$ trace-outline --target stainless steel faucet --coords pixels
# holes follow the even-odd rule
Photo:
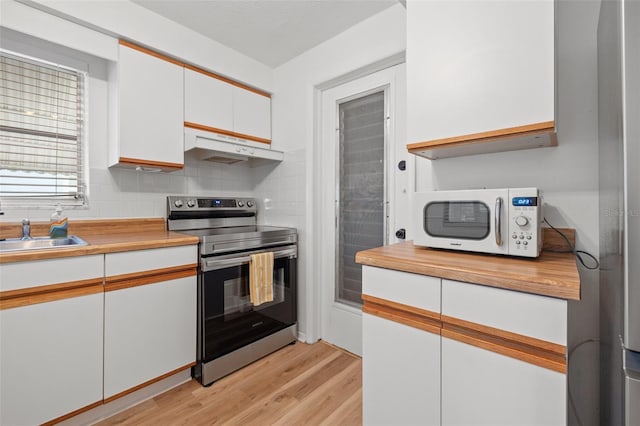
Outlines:
[[[26,218],[22,220],[22,234],[21,240],[29,240],[33,238],[30,235],[30,220]]]

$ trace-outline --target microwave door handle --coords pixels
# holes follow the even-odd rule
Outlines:
[[[497,246],[501,246],[503,242],[502,240],[501,229],[502,204],[503,202],[501,197],[497,197],[495,204],[495,216],[494,220],[495,234],[495,239]]]

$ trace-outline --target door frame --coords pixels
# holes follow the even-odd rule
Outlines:
[[[396,129],[396,117],[398,113],[397,99],[399,66],[392,66],[346,81],[341,81],[331,86],[316,90],[316,130],[314,138],[312,212],[313,222],[311,228],[313,241],[314,261],[310,262],[313,269],[314,287],[314,303],[317,337],[338,345],[356,354],[361,355],[361,337],[355,342],[345,343],[344,336],[338,336],[338,341],[330,341],[336,337],[327,335],[330,319],[328,305],[332,305],[345,322],[345,334],[361,333],[361,308],[334,302],[336,274],[335,263],[336,237],[335,221],[337,204],[326,200],[335,200],[336,186],[326,184],[328,178],[335,182],[335,164],[337,160],[333,147],[328,154],[326,148],[328,143],[335,144],[335,126],[327,121],[323,96],[326,91],[348,84],[353,88],[351,96],[345,96],[344,99],[352,99],[381,89],[385,89],[385,122],[386,141],[385,145],[386,167],[385,173],[386,179],[387,205],[384,210],[389,217],[386,221],[387,234],[391,233],[394,220],[393,216],[395,175],[392,171],[395,163]],[[385,241],[393,241],[388,234]],[[332,282],[331,288],[324,283]],[[326,167],[329,163],[333,164],[330,168]],[[327,168],[332,174],[328,175]]]

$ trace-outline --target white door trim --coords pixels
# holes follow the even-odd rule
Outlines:
[[[314,290],[317,313],[319,337],[357,354],[361,354],[361,309],[335,302],[334,298],[335,268],[335,186],[326,183],[335,181],[335,104],[338,100],[353,99],[380,90],[385,90],[385,112],[390,119],[386,120],[386,152],[387,200],[390,206],[394,206],[394,194],[395,178],[394,174],[396,137],[395,133],[396,99],[398,66],[382,70],[330,89],[316,92],[318,118],[316,132],[317,139],[314,144],[313,190],[313,213],[315,218],[312,237],[315,254],[314,258]],[[392,235],[394,219],[389,217],[387,233]],[[331,93],[332,100],[327,99],[323,101],[326,93]],[[388,215],[393,216],[393,208],[388,208]]]
[[[306,235],[300,235],[299,248],[303,254],[299,262],[304,262],[304,275],[298,278],[306,282],[306,291],[300,302],[299,316],[304,317],[305,325],[304,330],[299,330],[299,340],[309,343],[314,343],[320,339],[321,308],[318,301],[321,300],[320,265],[316,260],[319,255],[322,246],[317,236],[321,235],[318,221],[320,217],[317,209],[320,205],[321,183],[318,178],[321,163],[320,159],[322,134],[321,130],[322,114],[322,91],[338,85],[381,70],[399,65],[405,67],[405,51],[375,62],[325,81],[313,85],[313,140],[306,143],[307,148],[306,159],[305,187],[308,194],[305,201],[305,223]],[[412,192],[415,187],[414,178],[415,163],[413,154],[406,157],[399,156],[398,160],[407,159],[408,193]],[[398,105],[397,111],[404,116],[406,108],[404,104],[406,96],[405,70],[401,74],[402,80],[398,85],[398,92],[402,103]],[[405,127],[403,123],[396,127],[398,139],[404,147]]]

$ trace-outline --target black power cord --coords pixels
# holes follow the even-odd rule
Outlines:
[[[600,265],[598,260],[591,254],[585,251],[581,250],[577,250],[574,246],[570,241],[566,235],[549,223],[545,217],[543,220],[550,228],[556,232],[561,235],[566,242],[570,250],[554,250],[546,249],[546,251],[553,252],[569,252],[573,253],[580,262],[586,269],[593,270],[599,269]],[[583,259],[583,254],[593,260],[594,264],[593,266],[588,266]]]

